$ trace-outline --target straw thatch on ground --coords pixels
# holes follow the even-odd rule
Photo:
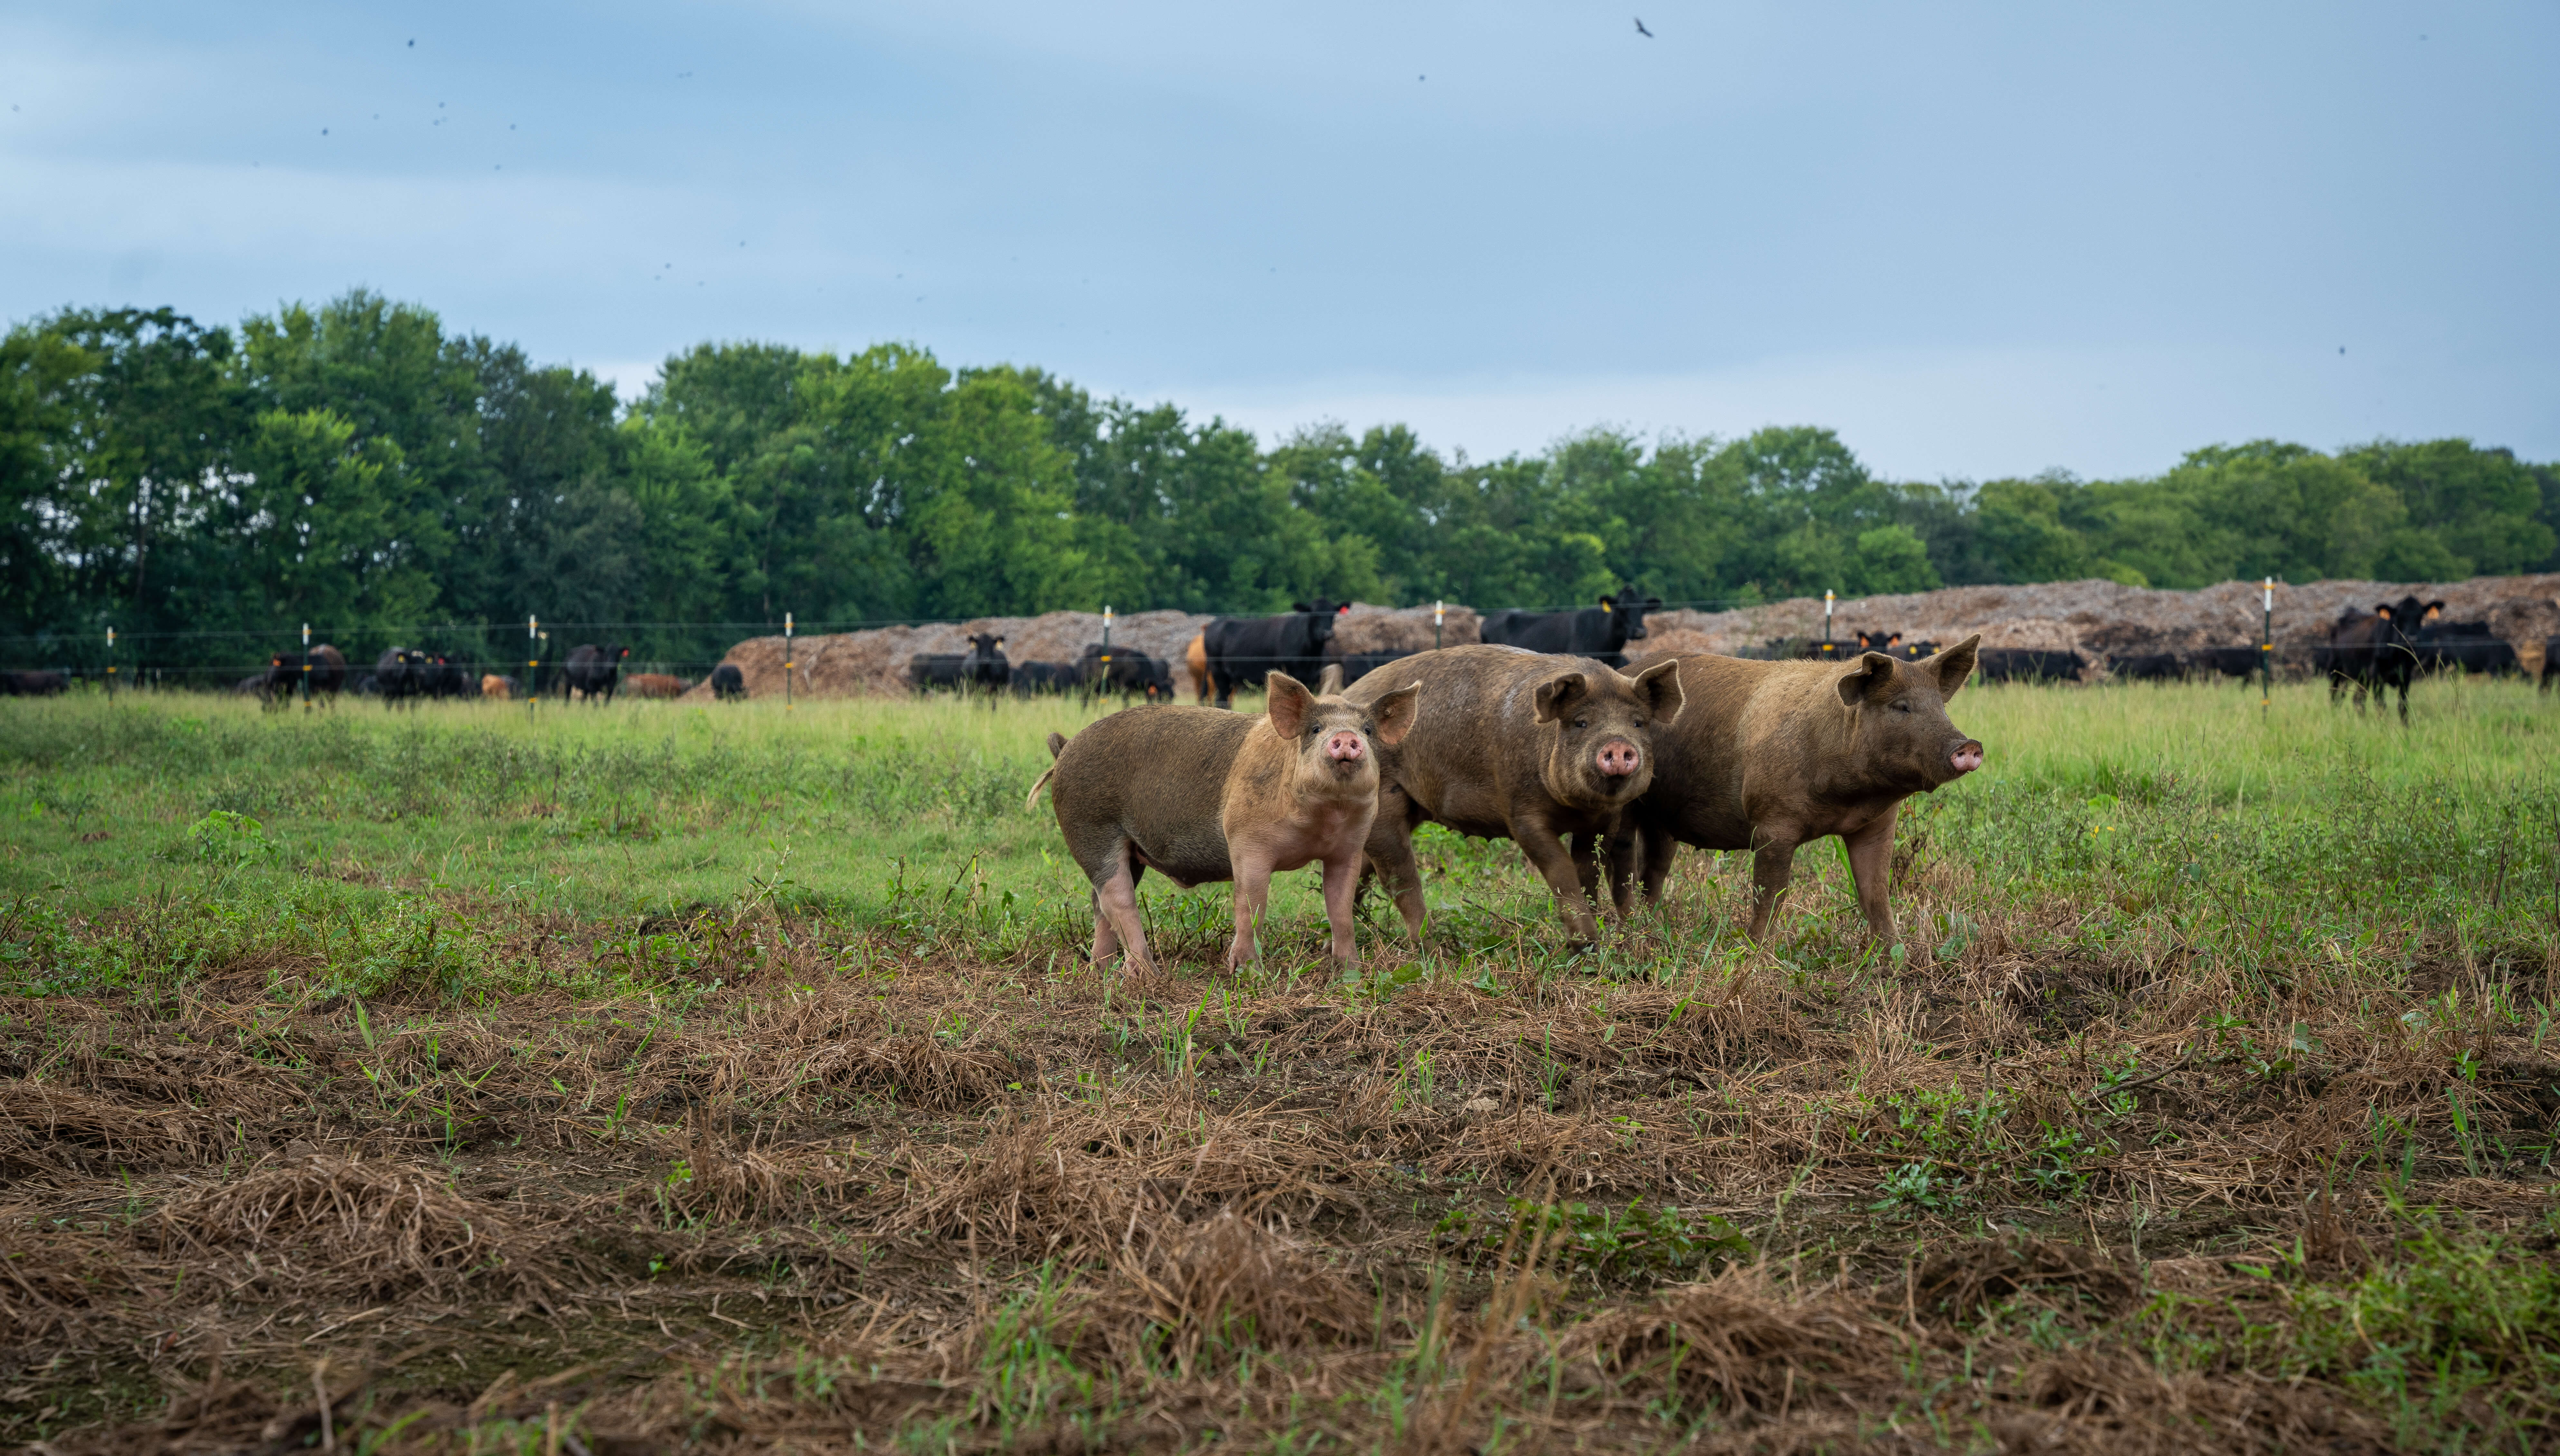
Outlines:
[[[1831,632],[1843,641],[1862,629],[1948,644],[1980,631],[1987,647],[2080,650],[2101,666],[2108,655],[2257,644],[2262,622],[2260,585],[2235,581],[2195,591],[2153,590],[2095,579],[2012,586],[1963,586],[1918,593],[1846,598],[1836,603]],[[1071,662],[1103,636],[1098,612],[1052,612],[1034,617],[997,617],[798,638],[792,645],[791,693],[796,697],[828,698],[908,692],[908,661],[920,654],[965,652],[971,634],[999,633],[1011,661]],[[2444,601],[2455,620],[2485,620],[2536,672],[2545,639],[2560,633],[2560,574],[2477,578],[2459,583],[2319,582],[2275,587],[2274,636],[2280,663],[2301,671],[2341,614],[2411,594]],[[1666,610],[1654,614],[1642,649],[1733,653],[1782,639],[1824,636],[1822,599],[1806,597],[1725,611]],[[1345,652],[1422,650],[1434,646],[1433,608],[1352,605],[1335,633]],[[1171,662],[1179,695],[1197,692],[1185,661],[1187,646],[1214,617],[1166,609],[1116,617],[1111,641]],[[753,698],[784,695],[784,639],[771,635],[739,642],[722,659],[739,667]],[[1450,603],[1437,640],[1450,647],[1480,641],[1476,610]],[[708,680],[685,696],[708,700]]]

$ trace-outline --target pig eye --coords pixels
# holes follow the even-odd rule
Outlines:
[[[1906,714],[1912,711],[1908,700],[1895,700],[1891,706],[1893,711]]]
[[[1573,721],[1573,727],[1578,729],[1587,728],[1587,719],[1578,718]]]

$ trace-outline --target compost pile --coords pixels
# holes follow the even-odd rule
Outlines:
[[[2156,590],[2091,579],[2012,586],[1970,586],[1839,600],[1831,623],[1834,639],[1848,640],[1861,630],[1950,644],[1980,632],[1986,647],[2080,650],[2098,667],[2111,655],[2257,645],[2262,627],[2261,587],[2238,580],[2195,591]],[[828,698],[909,692],[908,665],[916,655],[966,652],[971,635],[1000,634],[1010,661],[1072,662],[1103,637],[1100,613],[1063,611],[801,637],[792,642],[791,693],[797,697]],[[2398,583],[2346,580],[2276,586],[2273,626],[2279,664],[2301,672],[2340,616],[2408,595],[2444,600],[2451,620],[2488,622],[2492,633],[2515,646],[2528,671],[2538,670],[2544,640],[2560,632],[2560,574],[2480,577],[2458,583]],[[1823,600],[1815,596],[1723,611],[1666,610],[1652,614],[1642,650],[1737,654],[1824,636]],[[1345,652],[1419,651],[1435,645],[1432,607],[1393,608],[1355,603],[1337,624],[1336,639]],[[1171,662],[1180,693],[1197,692],[1185,660],[1187,647],[1214,617],[1167,609],[1115,617],[1110,641]],[[786,641],[777,634],[740,641],[722,659],[739,667],[752,697],[782,696]],[[1476,609],[1449,603],[1436,640],[1447,647],[1481,641]],[[687,696],[709,697],[707,683]]]

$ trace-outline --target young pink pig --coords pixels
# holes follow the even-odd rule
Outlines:
[[[1235,883],[1235,932],[1227,957],[1230,967],[1258,955],[1256,931],[1266,908],[1270,874],[1320,863],[1324,866],[1324,894],[1336,960],[1357,964],[1353,913],[1364,839],[1376,811],[1378,794],[1377,745],[1395,746],[1414,722],[1421,689],[1413,684],[1383,695],[1364,708],[1336,695],[1317,697],[1294,679],[1275,672],[1268,679],[1269,711],[1244,738],[1225,783],[1219,818]]]

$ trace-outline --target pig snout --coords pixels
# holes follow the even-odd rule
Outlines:
[[[1324,748],[1325,756],[1330,760],[1343,763],[1356,763],[1364,757],[1366,749],[1364,738],[1358,732],[1346,729],[1336,731],[1328,737]]]
[[[1596,754],[1596,762],[1601,772],[1608,777],[1623,777],[1637,772],[1642,763],[1642,751],[1633,743],[1623,738],[1613,738],[1599,745]]]
[[[1974,740],[1966,740],[1957,746],[1951,756],[1950,763],[1958,774],[1968,773],[1980,767],[1984,761],[1985,751],[1984,745]]]

